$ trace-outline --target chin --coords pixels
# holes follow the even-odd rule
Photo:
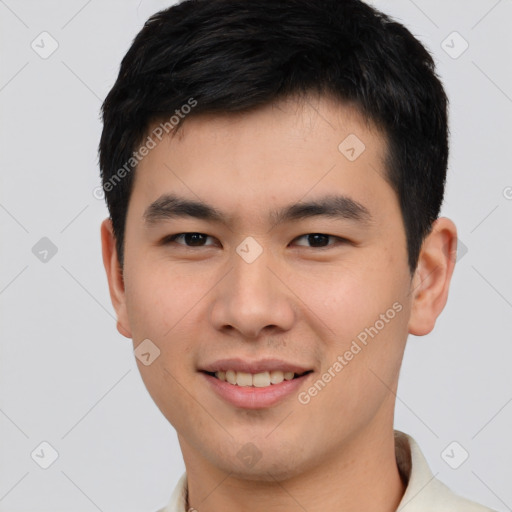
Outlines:
[[[259,439],[255,438],[254,442],[239,442],[223,449],[221,453],[212,453],[210,448],[210,462],[226,473],[230,473],[232,477],[245,480],[267,482],[285,481],[298,475],[305,471],[308,464],[303,451],[286,444],[280,438],[276,438],[274,443],[265,438]],[[305,444],[299,442],[299,446]]]
[[[263,458],[252,467],[245,467],[238,459],[235,461],[224,461],[218,466],[226,472],[231,474],[231,477],[243,480],[258,482],[280,482],[288,480],[301,473],[300,467],[290,465],[289,461],[281,460],[263,461]]]

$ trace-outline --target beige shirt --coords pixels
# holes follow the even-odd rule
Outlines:
[[[395,430],[396,457],[399,470],[402,476],[407,483],[407,488],[398,507],[397,511],[412,512],[495,512],[488,508],[458,496],[442,483],[434,477],[419,447],[412,437]],[[187,481],[185,472],[178,482],[172,494],[169,504],[157,512],[186,512]]]

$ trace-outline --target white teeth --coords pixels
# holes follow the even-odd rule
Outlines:
[[[284,373],[281,371],[271,371],[270,374],[270,382],[273,384],[278,384],[284,381]]]
[[[270,385],[271,381],[269,372],[262,372],[264,373],[259,373],[252,376],[252,385],[256,387],[265,387]]]
[[[236,375],[236,384],[239,386],[252,386],[252,375],[249,373],[241,372],[237,372]]]
[[[246,387],[252,386],[257,387],[266,387],[272,384],[279,384],[285,380],[290,380],[294,378],[294,372],[283,372],[278,370],[274,370],[269,372],[267,371],[255,374],[251,374],[246,372],[238,372],[231,370],[221,371],[215,372],[215,376],[220,380],[229,382],[231,384]]]

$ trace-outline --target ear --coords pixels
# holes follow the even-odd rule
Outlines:
[[[455,267],[457,248],[457,232],[455,224],[449,219],[441,217],[434,222],[431,232],[425,239],[422,245],[417,266],[412,280],[410,293],[412,294],[411,311],[408,328],[410,334],[420,336],[428,334],[434,327],[437,318],[446,305],[451,278]]]
[[[107,276],[111,300],[117,315],[117,328],[120,334],[128,338],[132,338],[131,330],[129,325],[126,304],[125,291],[122,270],[119,264],[118,256],[116,246],[116,239],[113,230],[111,219],[107,218],[102,222],[101,227],[102,257]]]

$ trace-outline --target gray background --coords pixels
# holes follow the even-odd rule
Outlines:
[[[96,153],[101,130],[98,108],[116,78],[121,59],[148,16],[173,2],[109,0],[36,1],[0,0],[1,63],[0,68],[1,149],[0,218],[2,246],[0,266],[0,300],[2,328],[0,363],[0,511],[154,511],[165,504],[184,467],[174,431],[154,405],[139,376],[130,342],[117,333],[100,254],[99,224],[108,211],[92,192],[100,184]],[[433,53],[451,101],[451,157],[444,213],[457,223],[462,248],[447,306],[432,335],[409,338],[397,399],[396,427],[413,435],[422,448],[434,473],[454,490],[501,511],[512,510],[511,468],[512,390],[510,363],[512,356],[512,176],[511,167],[512,59],[512,0],[450,1],[373,1],[377,7],[401,20]],[[38,34],[46,30],[59,46],[46,60],[30,47],[34,40],[39,52],[51,50],[52,39]],[[50,462],[50,450],[39,445],[46,440],[58,453],[58,459],[46,470],[39,465]],[[450,468],[464,456],[465,449],[470,457],[457,469]],[[47,237],[58,250],[54,254],[42,237]],[[446,458],[441,453],[455,440]]]

